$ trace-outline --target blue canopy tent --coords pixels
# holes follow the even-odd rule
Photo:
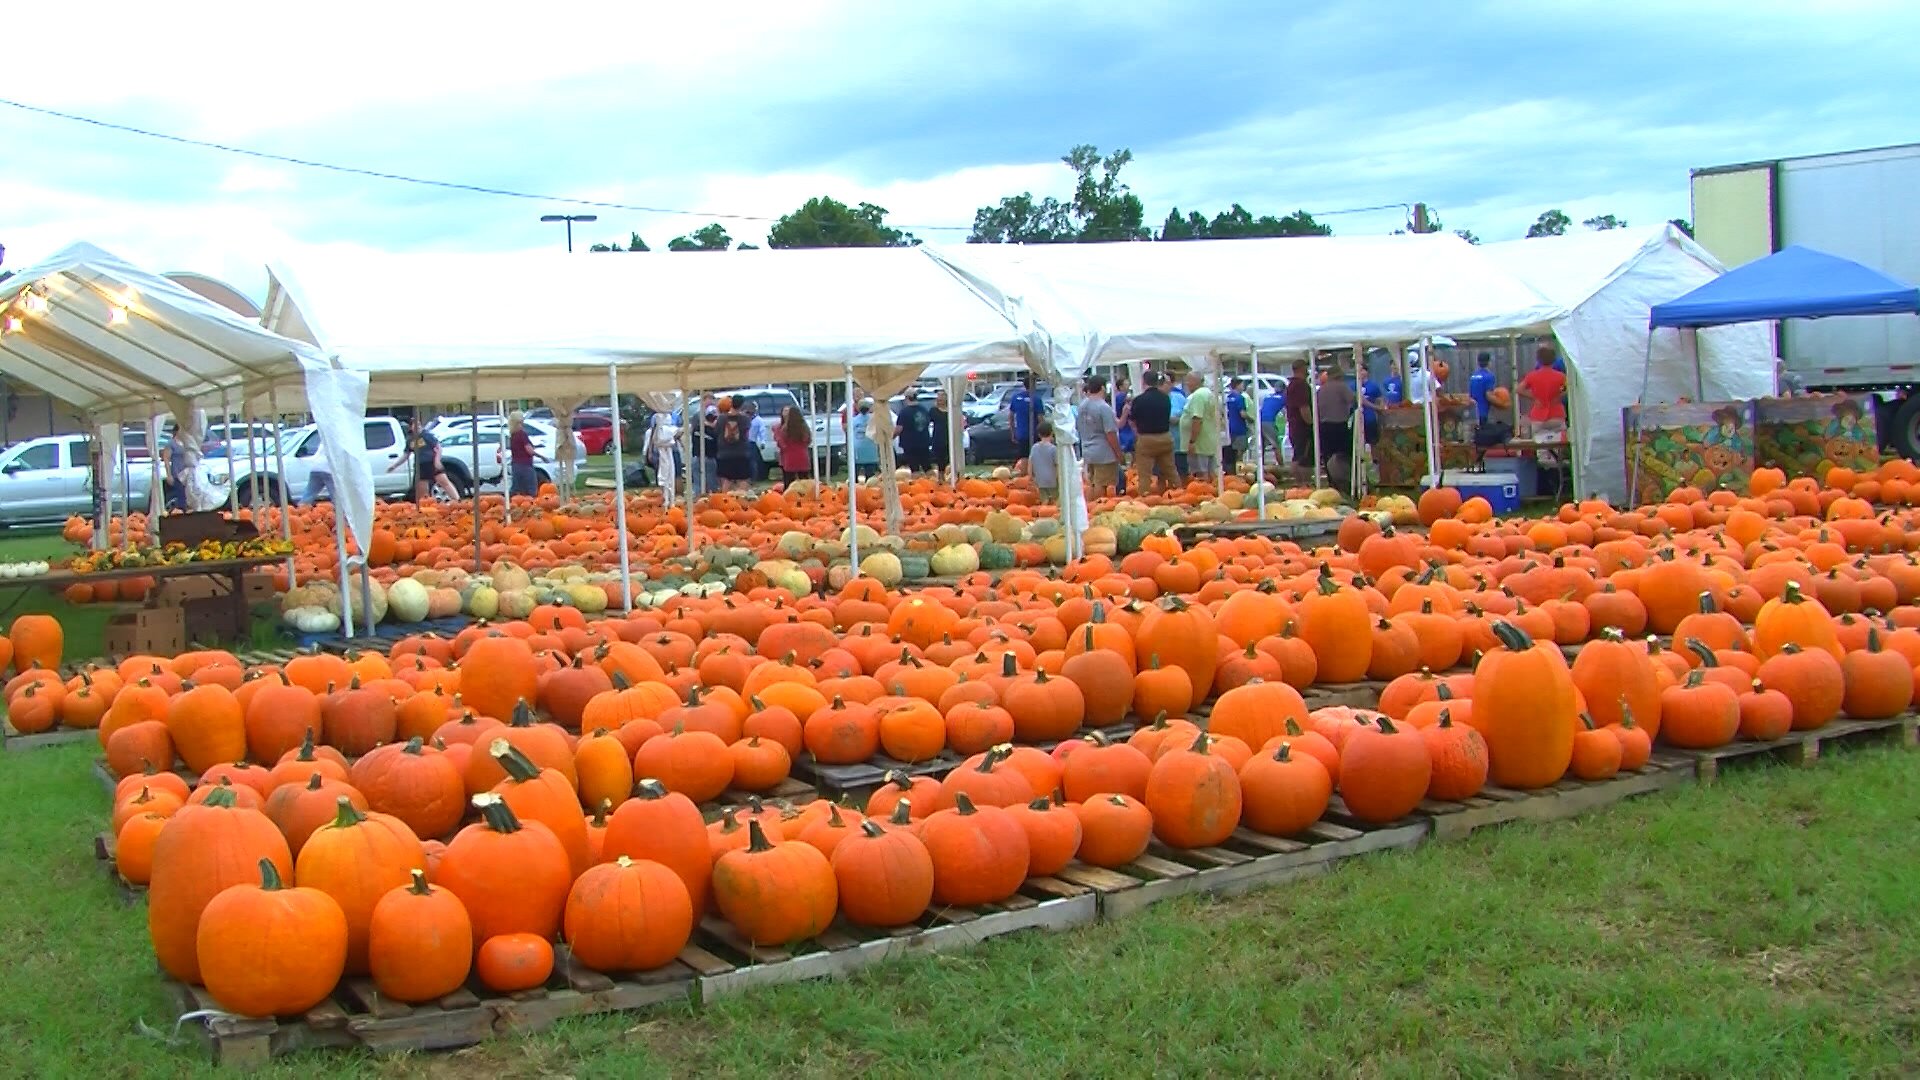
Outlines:
[[[1920,313],[1920,289],[1850,260],[1795,245],[1726,273],[1677,299],[1651,307],[1650,327],[1694,328],[1752,321],[1856,315]]]
[[[1652,333],[1663,326],[1688,331],[1689,340],[1701,328],[1756,321],[1860,315],[1920,314],[1920,290],[1863,264],[1793,244],[1773,254],[1723,274],[1676,299],[1650,307],[1647,363],[1639,405],[1645,406],[1646,385],[1651,376]],[[1698,358],[1698,344],[1694,341],[1697,397],[1704,397]],[[1638,460],[1636,456],[1629,490],[1637,490]]]

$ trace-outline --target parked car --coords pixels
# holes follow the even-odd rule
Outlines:
[[[57,522],[74,515],[88,516],[93,512],[94,484],[88,436],[76,434],[41,437],[0,450],[0,526]],[[129,502],[137,508],[146,505],[151,488],[151,469],[128,469],[106,480],[115,512],[124,511]]]
[[[237,460],[248,457],[250,447],[256,455],[272,453],[275,440],[280,436],[276,425],[265,423],[212,424],[202,442],[202,458],[225,457],[228,440],[233,442],[232,456]]]
[[[574,414],[571,425],[573,433],[582,441],[588,454],[595,455],[609,452],[616,436],[617,428],[611,416],[606,413],[581,411]]]
[[[280,454],[267,453],[259,465],[257,490],[262,504],[276,505],[283,486],[291,503],[303,499],[316,466],[320,463],[323,440],[317,426],[309,425],[287,431],[280,440]],[[391,468],[406,455],[406,431],[398,418],[387,416],[371,416],[364,419],[365,438],[376,497],[409,497],[413,489],[412,467]],[[252,505],[255,496],[254,469],[246,460],[235,456],[231,477],[224,456],[217,458],[203,457],[200,466],[202,479],[221,492],[223,498],[230,482],[240,484],[239,504]]]
[[[968,439],[967,460],[969,464],[1013,463],[1025,455],[1014,439],[1009,415],[1005,412],[995,412],[969,424],[966,430]]]
[[[442,463],[456,488],[464,496],[470,496],[474,492],[468,474],[475,463],[482,493],[497,493],[506,490],[505,428],[497,427],[479,431],[477,439],[477,455],[469,448],[475,448],[475,435],[467,430],[456,431],[441,440]],[[543,433],[536,421],[528,420],[527,428],[536,450],[552,458],[550,451],[556,433],[549,429]],[[552,460],[536,460],[534,468],[541,484],[558,482],[558,467]],[[587,448],[581,433],[576,430],[573,437],[575,474],[587,465]]]

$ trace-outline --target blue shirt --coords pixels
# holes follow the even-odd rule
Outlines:
[[[1469,395],[1477,406],[1479,419],[1483,421],[1488,417],[1490,406],[1488,395],[1497,383],[1497,379],[1491,368],[1478,368],[1471,374],[1469,381]]]
[[[1347,381],[1350,387],[1354,387],[1361,400],[1363,425],[1370,439],[1378,429],[1378,419],[1375,402],[1379,399],[1381,391],[1379,385],[1370,379],[1363,384],[1357,383],[1355,376],[1347,376]]]
[[[1381,385],[1382,396],[1388,404],[1400,404],[1403,400],[1403,389],[1400,379],[1396,376],[1389,375]]]
[[[1135,444],[1135,433],[1129,419],[1124,419],[1121,424],[1118,431],[1118,438],[1123,451],[1131,451]],[[1123,416],[1131,396],[1129,392],[1117,392],[1114,397],[1113,404],[1116,416]]]
[[[1010,416],[1011,427],[1016,439],[1023,442],[1031,439],[1031,422],[1037,403],[1024,387],[1016,387],[1005,397]]]
[[[1231,438],[1237,439],[1245,436],[1248,430],[1245,416],[1246,406],[1246,398],[1244,392],[1235,390],[1229,392],[1226,399],[1228,433]]]
[[[1284,409],[1285,400],[1283,393],[1274,393],[1262,398],[1260,408],[1260,417],[1261,423],[1271,426],[1277,424]]]
[[[1170,421],[1178,421],[1183,411],[1186,400],[1186,393],[1182,387],[1175,387],[1169,391],[1170,405]]]

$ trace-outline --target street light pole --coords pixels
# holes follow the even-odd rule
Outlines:
[[[564,222],[566,226],[567,250],[571,254],[573,250],[572,225],[576,222],[592,222],[597,221],[597,215],[591,214],[565,215],[551,214],[543,215],[540,219],[543,223]]]

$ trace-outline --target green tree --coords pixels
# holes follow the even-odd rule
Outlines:
[[[668,244],[668,251],[727,251],[733,246],[733,242],[725,227],[718,223],[712,223],[693,232],[670,240]]]
[[[1689,238],[1694,238],[1694,231],[1692,223],[1685,219],[1675,218],[1670,220],[1669,224],[1680,230],[1683,234]]]
[[[1535,223],[1528,228],[1526,238],[1564,235],[1572,220],[1560,209],[1551,209],[1540,214]]]
[[[968,243],[1022,243],[1095,242],[1150,239],[1151,233],[1144,225],[1144,205],[1119,178],[1120,170],[1133,159],[1130,150],[1122,149],[1103,157],[1093,145],[1081,144],[1060,159],[1076,173],[1073,200],[1065,204],[1052,197],[1036,200],[1030,192],[1002,198],[998,205],[978,208]]]
[[[1158,237],[1162,241],[1205,239],[1210,237],[1209,224],[1206,218],[1197,211],[1192,211],[1183,217],[1175,206],[1170,211]]]
[[[1598,231],[1603,231],[1626,227],[1628,222],[1611,213],[1584,219],[1582,223],[1585,227]]]
[[[648,252],[650,249],[638,232],[634,231],[630,235],[629,244],[624,248],[616,241],[609,244],[596,243],[590,246],[589,252]]]
[[[864,247],[887,247],[910,246],[919,242],[909,234],[885,224],[886,209],[864,201],[854,208],[829,197],[811,198],[797,210],[779,219],[768,232],[768,246],[774,248]]]
[[[1471,244],[1476,245],[1481,243],[1480,238],[1468,229],[1459,229],[1455,231],[1455,235]]]
[[[1177,209],[1170,214],[1159,236],[1163,240],[1263,238],[1322,235],[1331,235],[1331,227],[1317,222],[1303,209],[1281,217],[1270,215],[1255,216],[1236,202],[1229,210],[1218,213],[1209,221],[1196,212],[1191,212],[1183,219],[1179,217]]]

